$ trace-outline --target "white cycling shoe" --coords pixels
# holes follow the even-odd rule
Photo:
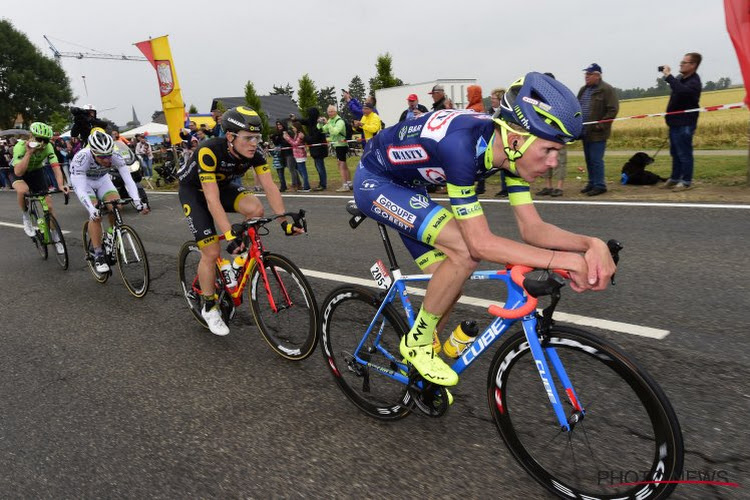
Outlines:
[[[23,215],[23,228],[27,236],[31,237],[33,238],[36,234],[36,232],[33,226],[29,216],[25,213]]]
[[[213,334],[220,336],[224,336],[229,333],[229,329],[223,320],[218,305],[214,306],[210,310],[206,310],[205,305],[204,305],[201,311],[201,315],[206,322],[209,329]]]
[[[106,273],[110,271],[110,268],[103,253],[95,256],[94,259],[95,269],[97,273],[101,274]]]

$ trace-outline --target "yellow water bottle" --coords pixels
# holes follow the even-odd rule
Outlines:
[[[246,261],[246,257],[241,254],[233,258],[232,266],[235,276],[239,277],[240,273],[241,273]]]
[[[478,330],[476,322],[472,320],[465,320],[457,326],[450,336],[445,342],[443,346],[443,350],[446,355],[452,358],[458,358],[475,340],[478,333]]]

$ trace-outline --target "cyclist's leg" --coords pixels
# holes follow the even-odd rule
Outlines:
[[[25,181],[21,178],[15,177],[12,173],[12,186],[16,191],[18,206],[24,215],[27,211],[28,207],[25,199],[25,195],[29,193],[29,187]]]
[[[476,266],[460,236],[457,225],[449,211],[412,187],[396,184],[376,171],[371,171],[366,168],[358,168],[355,173],[354,196],[360,210],[375,220],[382,222],[429,247],[441,243],[438,249],[445,253],[445,259],[437,269],[429,284],[425,298],[411,329],[403,339],[400,348],[402,355],[409,360],[426,380],[443,385],[455,385],[458,381],[458,375],[433,352],[433,334],[441,317],[450,307],[460,291],[464,281]],[[454,228],[448,236],[441,236],[448,226]],[[444,295],[443,299],[429,297],[432,295]]]
[[[254,195],[243,187],[232,187],[222,191],[222,204],[232,208],[226,212],[236,212],[242,214],[245,219],[264,216],[264,207],[260,200]]]

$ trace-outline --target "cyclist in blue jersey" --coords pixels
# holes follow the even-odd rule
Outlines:
[[[575,95],[560,82],[534,71],[513,83],[504,96],[499,119],[470,111],[440,110],[384,130],[369,142],[355,174],[354,196],[358,206],[365,214],[398,230],[407,248],[421,269],[433,275],[413,327],[401,341],[400,352],[428,382],[449,386],[458,383],[458,376],[433,350],[433,333],[443,327],[441,320],[460,296],[464,282],[482,260],[531,266],[537,268],[560,268],[571,272],[571,286],[575,291],[603,290],[616,269],[606,244],[600,239],[569,232],[542,220],[531,200],[529,183],[557,165],[559,152],[564,145],[578,138],[582,129],[581,109]],[[505,169],[510,201],[524,244],[492,234],[475,191],[475,182],[500,170]],[[450,211],[429,198],[426,189],[427,184],[446,184],[451,207]]]

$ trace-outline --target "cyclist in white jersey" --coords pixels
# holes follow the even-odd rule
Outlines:
[[[112,168],[117,168],[129,195],[132,199],[137,210],[144,215],[150,212],[147,205],[142,203],[135,183],[125,162],[118,154],[114,154],[114,140],[101,129],[94,129],[88,139],[88,147],[81,150],[74,156],[70,164],[71,183],[81,203],[87,209],[91,222],[88,226],[88,232],[94,251],[94,259],[97,272],[102,273],[109,271],[109,266],[106,261],[102,248],[102,233],[101,218],[98,204],[99,200],[110,201],[118,199],[119,195],[113,183],[109,173]]]

